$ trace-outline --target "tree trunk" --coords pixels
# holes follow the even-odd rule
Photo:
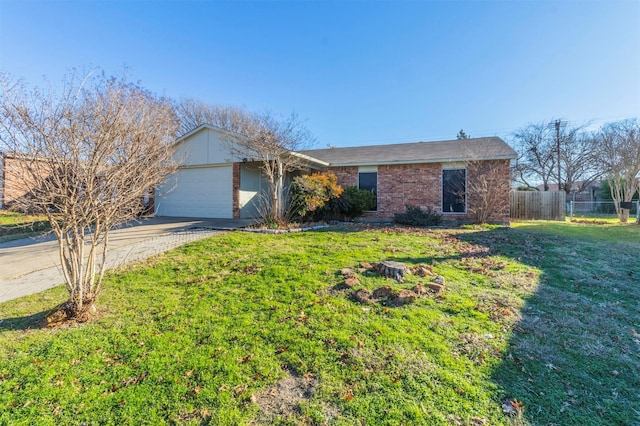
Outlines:
[[[284,189],[283,191],[284,185],[284,172],[282,162],[278,161],[278,170],[277,189],[278,203],[276,211],[277,217],[280,220],[284,218],[284,204],[283,195]]]
[[[630,210],[625,208],[621,208],[620,211],[619,217],[620,223],[626,223],[628,222]]]

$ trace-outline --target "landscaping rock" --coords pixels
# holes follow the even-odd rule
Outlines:
[[[345,277],[349,276],[353,276],[354,274],[354,273],[353,269],[349,268],[345,268],[341,269],[341,274]]]
[[[373,269],[373,265],[371,263],[367,262],[360,262],[359,264],[361,268],[369,269]]]
[[[340,270],[343,277],[344,283],[345,286],[351,288],[360,284],[359,280],[352,269],[350,268],[344,268]]]
[[[372,295],[372,293],[367,289],[362,288],[358,290],[353,293],[353,297],[359,302],[363,304],[372,304],[373,300],[371,299]]]
[[[422,277],[435,277],[436,275],[429,266],[425,265],[417,265],[417,266],[413,268],[414,272],[414,274],[419,276]]]
[[[400,306],[412,303],[418,298],[417,294],[410,290],[400,290],[394,298],[393,303],[398,306]]]
[[[437,275],[433,282],[437,284],[439,284],[443,286],[445,285],[445,278],[443,276],[439,275]]]
[[[437,294],[441,293],[445,288],[446,287],[442,284],[439,284],[435,282],[433,282],[427,284],[428,288],[433,292]]]
[[[421,284],[417,284],[413,289],[413,292],[420,296],[427,294],[428,290],[423,286]]]
[[[353,276],[349,276],[351,277],[346,277],[344,280],[344,285],[350,288],[351,288],[360,284],[360,283],[357,277]]]
[[[405,275],[409,270],[406,264],[401,262],[389,261],[383,261],[385,262],[378,263],[374,265],[375,270],[381,275],[386,277],[395,279],[398,282],[403,282]]]
[[[389,286],[384,286],[374,290],[373,295],[374,298],[379,299],[383,298],[387,298],[393,295],[393,289]]]

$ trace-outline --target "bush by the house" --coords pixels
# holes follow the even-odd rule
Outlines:
[[[438,213],[430,207],[424,210],[419,207],[413,206],[407,206],[406,212],[397,214],[395,215],[394,219],[395,223],[412,226],[433,226],[441,224],[442,220],[442,215]]]
[[[317,210],[314,214],[315,220],[333,220],[352,219],[361,215],[366,211],[375,209],[376,203],[375,195],[371,192],[366,190],[361,190],[354,186],[346,187],[340,198],[333,198],[326,203],[322,208]]]
[[[371,191],[358,189],[356,186],[350,186],[345,189],[341,198],[344,205],[342,210],[340,213],[348,218],[352,219],[361,215],[366,211],[375,209],[376,203],[376,196]]]
[[[308,219],[316,211],[323,208],[330,200],[339,198],[343,192],[342,187],[337,184],[337,177],[332,173],[316,173],[309,175],[303,175],[295,177],[291,185],[291,203],[290,210],[293,216],[304,219]]]

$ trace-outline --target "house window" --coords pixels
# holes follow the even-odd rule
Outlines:
[[[442,213],[466,213],[466,169],[444,169],[442,172]]]
[[[373,211],[377,210],[377,168],[368,168],[360,168],[358,175],[358,189],[370,191],[376,196],[376,204],[373,209]]]

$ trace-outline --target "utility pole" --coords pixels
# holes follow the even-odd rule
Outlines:
[[[566,126],[567,122],[556,119],[554,122],[549,124],[549,127],[555,128],[556,132],[556,140],[557,162],[557,172],[558,186],[558,190],[561,190],[561,166],[560,159],[561,161],[560,138],[560,129]]]

